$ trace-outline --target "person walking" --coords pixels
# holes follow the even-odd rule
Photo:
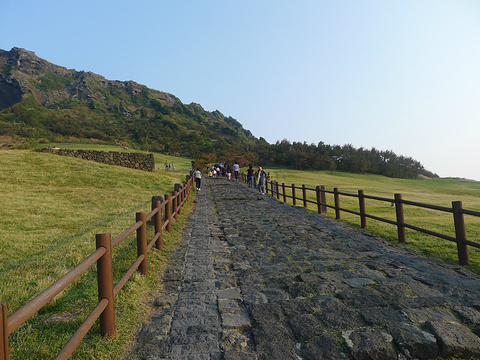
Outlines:
[[[200,191],[201,183],[202,174],[198,167],[194,173],[195,180],[196,184],[196,190]]]
[[[265,194],[265,188],[267,177],[267,173],[263,168],[262,166],[259,166],[258,171],[259,171],[258,176],[258,187],[259,191],[261,194]]]
[[[236,180],[238,181],[238,176],[240,168],[239,164],[236,161],[233,166],[234,175]]]
[[[254,187],[253,180],[254,182],[254,174],[255,172],[251,164],[250,164],[248,169],[247,170],[247,179],[249,189]]]

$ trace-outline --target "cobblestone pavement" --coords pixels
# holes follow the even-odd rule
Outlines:
[[[138,358],[143,359],[223,359],[228,360],[279,359],[415,359],[480,358],[480,298],[480,282],[479,277],[457,266],[421,257],[411,250],[403,249],[378,237],[343,225],[304,209],[284,204],[239,182],[216,179],[205,179],[179,245],[164,276],[165,286],[163,293],[155,300],[156,312],[143,326],[138,338]]]

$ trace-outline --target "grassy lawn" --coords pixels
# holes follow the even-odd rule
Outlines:
[[[116,236],[135,223],[135,212],[149,212],[151,208],[151,196],[171,193],[175,184],[185,180],[186,171],[159,171],[152,173],[91,162],[79,159],[25,150],[10,151],[0,151],[0,196],[2,200],[2,210],[0,214],[0,300],[7,303],[10,315],[74,267],[95,250],[95,234],[108,232]],[[96,265],[83,275],[48,304],[10,336],[10,359],[52,359],[68,340],[95,305],[97,300]],[[99,326],[97,322],[72,357],[76,359],[117,359],[121,357],[136,330],[139,321],[148,311],[147,294],[154,293],[159,286],[159,274],[165,265],[165,255],[170,251],[179,234],[180,223],[172,233],[165,236],[165,251],[150,251],[149,256],[149,277],[135,275],[116,297],[117,337],[102,338],[99,334]],[[136,259],[136,241],[134,234],[114,249],[114,281],[118,281]],[[148,239],[153,238],[153,225],[148,225]],[[174,158],[180,163],[189,164],[189,159]],[[53,320],[55,315],[62,320]]]
[[[396,192],[402,194],[403,199],[423,203],[451,207],[452,201],[462,201],[465,209],[480,211],[480,182],[467,182],[451,179],[433,179],[415,180],[395,179],[374,175],[364,175],[325,171],[301,171],[273,168],[268,170],[272,179],[289,186],[286,192],[291,195],[291,184],[299,187],[304,184],[308,187],[314,188],[318,185],[324,185],[326,190],[332,191],[336,187],[342,192],[358,194],[358,190],[364,190],[365,195],[375,196],[393,199]],[[407,229],[406,234],[407,242],[404,246],[414,249],[426,256],[437,257],[449,262],[458,262],[456,244],[448,241],[415,231]],[[406,223],[451,236],[455,236],[453,214],[404,205],[404,214]],[[395,209],[390,203],[366,199],[366,213],[396,221]],[[397,231],[396,226],[371,219],[367,219],[367,231],[377,234],[391,241],[397,241]],[[465,215],[467,238],[472,241],[480,242],[480,218],[472,216]],[[469,253],[471,264],[468,268],[480,274],[480,252],[475,248],[469,246]],[[353,197],[340,196],[340,207],[355,211],[359,211],[358,199]],[[361,223],[358,215],[341,212],[341,221],[359,228]],[[307,196],[312,202],[316,200],[314,191],[308,191]],[[327,194],[327,204],[334,205],[333,194]],[[326,216],[335,218],[335,213],[333,209],[328,209]],[[316,211],[316,205],[308,204],[309,210]],[[301,190],[296,189],[296,197],[302,197]],[[297,200],[297,206],[303,206],[302,202]],[[292,204],[291,199],[286,200]]]

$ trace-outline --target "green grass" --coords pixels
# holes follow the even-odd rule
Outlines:
[[[480,182],[468,182],[451,179],[428,179],[416,180],[396,179],[375,175],[363,175],[339,172],[321,171],[300,171],[274,168],[268,170],[272,179],[290,186],[294,184],[299,187],[304,184],[310,188],[314,188],[318,185],[324,185],[327,190],[332,191],[336,187],[342,192],[358,194],[358,190],[364,190],[365,195],[369,195],[393,199],[395,193],[401,193],[403,199],[423,203],[437,205],[451,208],[452,201],[462,201],[465,209],[480,211]],[[404,246],[414,249],[423,255],[431,257],[436,257],[448,262],[459,262],[455,243],[415,231],[407,229],[406,234],[407,242]],[[453,214],[404,205],[404,214],[406,223],[451,236],[455,236]],[[395,209],[390,203],[366,199],[366,213],[392,220],[396,220]],[[397,231],[396,226],[371,219],[367,219],[367,231],[381,236],[391,241],[397,242]],[[476,242],[480,242],[480,218],[472,216],[465,215],[465,220],[467,239]],[[469,246],[470,264],[467,268],[480,274],[480,253],[478,249]],[[355,211],[359,211],[358,199],[353,197],[340,196],[340,207]],[[341,212],[341,221],[355,227],[360,227],[360,220],[358,215]],[[316,200],[314,191],[308,191],[307,196],[312,202]],[[327,193],[327,204],[334,205],[333,195]],[[333,209],[328,209],[327,216],[335,219],[335,213]],[[316,205],[308,204],[309,210],[316,211]],[[296,197],[302,197],[301,190],[296,189]],[[302,202],[297,200],[297,206],[303,206]],[[291,196],[291,190],[287,188],[287,194]],[[291,203],[291,199],[286,200]]]
[[[151,196],[171,193],[174,183],[181,183],[187,172],[175,171],[150,173],[45,153],[20,150],[16,151],[0,151],[0,195],[2,199],[2,209],[0,216],[0,300],[7,303],[9,316],[74,267],[95,250],[95,234],[109,232],[114,237],[135,223],[135,212],[149,212],[151,208]],[[10,336],[10,359],[51,359],[64,345],[95,305],[97,301],[96,266],[94,266],[48,304]],[[149,277],[135,275],[115,298],[117,329],[117,336],[104,338],[100,337],[97,322],[72,357],[76,359],[116,359],[121,357],[135,333],[139,321],[148,311],[146,300],[160,285],[159,272],[165,266],[164,255],[170,251],[179,231],[180,223],[172,233],[165,236],[166,250],[149,252]],[[114,249],[114,281],[118,281],[136,259],[136,241],[134,234]],[[73,322],[49,322],[53,315],[70,316]],[[153,238],[153,225],[148,225],[148,239]],[[184,163],[188,163],[188,159],[181,159]]]

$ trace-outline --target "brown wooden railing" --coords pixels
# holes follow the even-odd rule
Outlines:
[[[96,234],[96,250],[78,265],[49,287],[7,318],[7,304],[0,301],[0,360],[9,360],[8,336],[16,330],[77,278],[88,270],[92,265],[97,264],[98,297],[99,301],[97,305],[54,359],[68,359],[98,318],[100,319],[100,333],[104,336],[116,334],[114,298],[137,269],[143,275],[148,274],[148,262],[147,253],[154,245],[158,250],[163,248],[163,230],[171,231],[173,221],[180,215],[183,207],[191,192],[194,177],[189,176],[184,186],[176,185],[172,195],[167,194],[163,202],[153,200],[152,210],[149,214],[141,213],[136,213],[136,223],[122,233],[112,239],[110,233]],[[122,278],[114,286],[113,279],[113,272],[112,249],[136,231],[137,241],[137,258]],[[147,221],[154,220],[154,236],[147,244]],[[163,211],[166,219],[161,219]]]
[[[287,202],[287,198],[292,200],[292,205],[297,205],[297,200],[301,201],[304,207],[308,209],[308,204],[312,204],[316,206],[316,211],[320,214],[326,213],[328,208],[334,209],[336,219],[341,219],[341,211],[359,216],[361,229],[367,228],[367,218],[387,223],[397,227],[397,234],[399,242],[406,242],[406,234],[405,229],[407,228],[456,243],[459,263],[462,265],[469,265],[468,245],[480,249],[480,243],[468,240],[466,237],[464,215],[480,217],[480,212],[462,208],[462,201],[452,201],[452,208],[422,203],[402,199],[402,194],[394,194],[394,198],[388,198],[366,195],[363,190],[358,190],[357,194],[352,193],[340,192],[338,188],[334,188],[333,191],[325,190],[325,186],[316,186],[316,188],[307,188],[304,184],[300,187],[294,184],[290,185],[281,184],[275,181],[266,181],[266,193],[278,199],[282,198],[283,202]],[[403,205],[408,205],[452,214],[455,233],[455,237],[443,234],[406,223],[404,217]],[[392,204],[395,208],[396,221],[380,217],[367,213],[366,208],[365,199],[368,199]],[[353,197],[358,199],[359,211],[347,209],[340,206],[340,196]],[[326,198],[326,194],[333,194],[334,205],[327,204]],[[316,201],[307,199],[307,191],[314,192]],[[242,181],[247,182],[247,175],[242,173],[241,176]],[[296,190],[300,190],[301,197],[298,196]],[[287,194],[286,189],[289,189],[290,195]]]

